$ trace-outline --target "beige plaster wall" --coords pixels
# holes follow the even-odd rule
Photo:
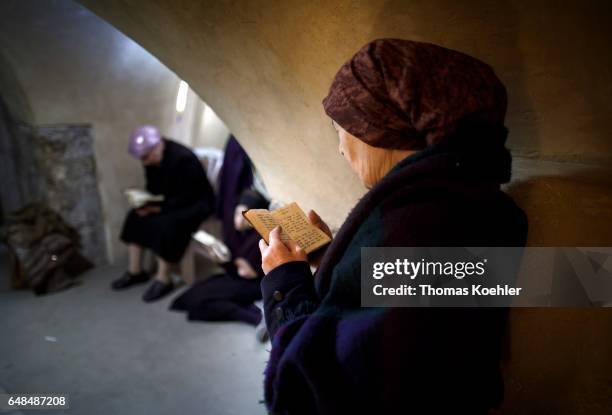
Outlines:
[[[135,126],[146,123],[158,125],[165,134],[187,144],[222,146],[228,131],[218,129],[224,123],[215,117],[206,124],[202,123],[202,109],[205,105],[195,93],[190,90],[185,112],[179,115],[174,108],[180,79],[154,56],[83,6],[70,0],[62,0],[53,2],[8,0],[0,3],[0,93],[15,117],[32,124],[87,123],[93,126],[99,190],[103,203],[108,255],[111,262],[121,259],[126,252],[118,237],[127,208],[122,192],[126,187],[143,187],[143,172],[140,164],[127,154],[127,137]]]
[[[426,1],[290,1],[284,2],[262,1],[216,2],[133,1],[129,2],[84,0],[84,4],[110,21],[186,79],[229,125],[254,159],[271,191],[286,200],[296,200],[319,211],[338,225],[363,190],[338,156],[335,136],[319,105],[337,68],[366,42],[376,37],[399,37],[430,41],[467,52],[492,64],[508,88],[510,101],[508,124],[511,130],[510,145],[516,154],[557,159],[586,159],[609,163],[612,147],[607,117],[611,110],[611,54],[604,51],[611,32],[607,20],[609,9],[606,3],[586,5],[574,2]]]
[[[387,1],[266,1],[80,0],[87,6],[125,32],[186,80],[215,109],[251,155],[273,195],[286,201],[296,200],[306,207],[318,209],[325,219],[337,226],[364,190],[338,155],[336,138],[320,104],[338,67],[366,42],[378,37],[399,37],[433,42],[469,53],[491,64],[509,89],[509,144],[515,155],[515,179],[508,189],[530,216],[530,243],[534,245],[612,245],[610,166],[612,150],[612,71],[610,3],[605,1],[453,1],[449,0]],[[520,310],[513,312],[506,402],[501,413],[603,413],[610,408],[611,339],[612,313],[602,310]]]

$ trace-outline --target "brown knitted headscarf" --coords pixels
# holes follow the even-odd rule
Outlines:
[[[432,44],[398,39],[378,39],[367,44],[340,68],[323,103],[326,113],[344,129],[367,144],[381,148],[418,150],[432,145],[454,133],[459,123],[465,121],[503,126],[507,103],[506,90],[490,66],[468,55]]]

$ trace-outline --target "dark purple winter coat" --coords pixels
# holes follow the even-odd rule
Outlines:
[[[499,186],[510,179],[510,155],[503,145],[508,131],[501,127],[461,127],[452,138],[413,155],[401,162],[358,202],[329,247],[317,274],[313,277],[306,262],[292,262],[273,269],[262,281],[266,320],[272,337],[272,350],[265,374],[265,401],[270,412],[276,414],[483,414],[500,403],[503,396],[503,382],[500,371],[500,351],[507,309],[360,308],[360,247],[384,246],[524,246],[527,232],[527,216]]]

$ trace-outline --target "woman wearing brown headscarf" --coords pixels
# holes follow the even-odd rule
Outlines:
[[[526,216],[499,187],[510,179],[511,156],[504,145],[508,133],[503,123],[506,109],[506,90],[489,66],[470,56],[431,44],[384,38],[367,44],[338,71],[323,105],[339,134],[339,149],[369,190],[354,208],[326,252],[315,276],[311,275],[305,254],[292,243],[282,244],[278,229],[272,232],[269,246],[261,242],[262,266],[266,274],[262,282],[266,319],[273,342],[265,380],[265,400],[272,413],[295,414],[394,413],[486,413],[501,402],[504,387],[499,368],[500,341],[504,328],[505,310],[396,308],[360,308],[360,248],[371,246],[524,246],[527,226]],[[323,226],[315,214],[310,219]]]

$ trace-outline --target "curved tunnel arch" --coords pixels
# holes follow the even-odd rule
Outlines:
[[[366,2],[355,8],[350,2],[177,2],[169,0],[135,2],[80,0],[85,5],[127,34],[180,75],[213,107],[250,154],[272,193],[284,201],[295,201],[318,210],[336,226],[364,190],[338,156],[335,137],[319,104],[336,70],[361,45],[375,37],[396,36],[431,41],[466,51],[491,62],[508,85],[510,100],[509,126],[512,131],[510,145],[515,153],[557,160],[574,159],[595,160],[605,167],[611,162],[612,146],[605,107],[593,113],[588,102],[600,102],[602,91],[589,90],[587,98],[581,97],[582,75],[593,72],[612,85],[611,76],[600,71],[604,62],[612,63],[610,55],[602,56],[579,47],[580,31],[589,29],[597,42],[609,37],[611,28],[602,29],[599,6],[575,5],[568,1],[559,5],[555,18],[561,29],[541,36],[540,3],[503,2],[496,6],[481,0],[469,8],[444,0],[415,5],[400,1]],[[606,384],[612,365],[607,353],[612,342],[612,314],[606,310],[546,310],[513,310],[511,321],[511,362],[507,371],[507,398],[503,413],[536,413],[543,408],[556,408],[561,413],[572,413],[592,405],[612,406]],[[537,243],[555,243],[558,224],[549,220],[541,199],[550,192],[550,183],[534,181],[523,193],[517,186],[522,205],[531,216],[531,229],[538,229]],[[583,193],[580,182],[562,184],[562,203],[602,196],[604,205],[612,207],[609,183],[598,184],[592,195]],[[599,244],[612,244],[612,232],[608,214],[600,210],[578,221],[590,230]],[[543,172],[539,160],[525,159],[519,163],[519,177],[525,179]],[[557,38],[567,39],[583,68],[562,64],[569,43],[554,44]],[[583,242],[587,230],[572,228],[565,241]],[[580,25],[567,29],[565,22],[572,16],[580,15]],[[575,209],[569,215],[553,217],[562,220],[583,214]],[[587,16],[597,24],[586,28]],[[566,169],[562,163],[552,169],[556,172]],[[585,121],[576,125],[568,116]]]

